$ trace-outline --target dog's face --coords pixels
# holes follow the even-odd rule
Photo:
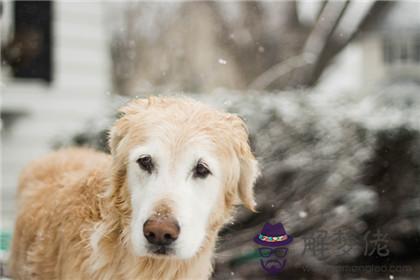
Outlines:
[[[211,109],[201,104],[189,100],[169,98],[158,98],[146,100],[136,100],[121,110],[125,115],[118,120],[111,133],[110,145],[114,160],[114,182],[119,182],[119,188],[127,188],[131,210],[128,229],[129,242],[135,255],[156,257],[169,256],[185,259],[193,257],[213,234],[229,219],[232,206],[239,197],[247,207],[253,209],[254,204],[252,188],[258,172],[256,161],[251,152],[247,140],[247,133],[243,123],[238,117]]]

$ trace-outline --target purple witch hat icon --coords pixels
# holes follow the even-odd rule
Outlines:
[[[269,223],[266,223],[263,227],[260,234],[256,235],[254,238],[254,242],[262,246],[275,247],[287,245],[293,241],[293,237],[287,234],[285,230],[283,224],[279,223],[273,225]]]

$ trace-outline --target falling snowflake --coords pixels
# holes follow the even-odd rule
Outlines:
[[[300,218],[306,218],[307,216],[307,212],[305,211],[300,211],[298,214]]]
[[[218,61],[219,64],[223,64],[223,65],[227,64],[227,61],[221,58],[219,58]]]
[[[226,106],[231,106],[232,104],[232,100],[227,99],[222,103]]]

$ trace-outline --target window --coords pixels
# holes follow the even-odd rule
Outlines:
[[[392,40],[389,38],[384,38],[383,45],[383,49],[384,61],[389,64],[393,63],[395,57],[393,53],[393,51],[396,49],[392,47]]]
[[[385,36],[383,40],[383,59],[386,64],[392,64],[396,63],[400,64],[415,63],[420,63],[420,34],[418,35],[406,33],[407,34],[397,34],[393,33],[393,34]]]
[[[53,65],[52,60],[53,56],[52,35],[52,2],[48,1],[15,1],[13,4],[13,15],[14,33],[10,42],[6,45],[2,51],[5,62],[11,66],[13,77],[20,78],[41,79],[48,82],[52,82],[52,71]]]
[[[420,34],[418,35],[417,35],[415,39],[414,52],[414,58],[417,63],[420,63]]]

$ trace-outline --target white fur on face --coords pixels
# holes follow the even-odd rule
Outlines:
[[[133,216],[130,229],[131,241],[135,254],[139,256],[151,255],[146,249],[147,241],[143,234],[143,224],[154,214],[154,209],[159,201],[170,200],[171,204],[172,215],[180,225],[180,233],[177,240],[173,243],[175,256],[179,258],[186,259],[195,255],[201,246],[206,235],[209,217],[215,206],[217,198],[222,186],[220,165],[211,150],[211,141],[205,138],[198,138],[183,147],[176,154],[169,144],[162,141],[151,141],[131,150],[129,154],[128,173],[128,186],[130,191]],[[199,160],[205,161],[211,172],[206,178],[197,178],[193,176],[193,170]],[[154,169],[150,174],[139,167],[137,160],[143,155],[151,155],[154,165]]]

